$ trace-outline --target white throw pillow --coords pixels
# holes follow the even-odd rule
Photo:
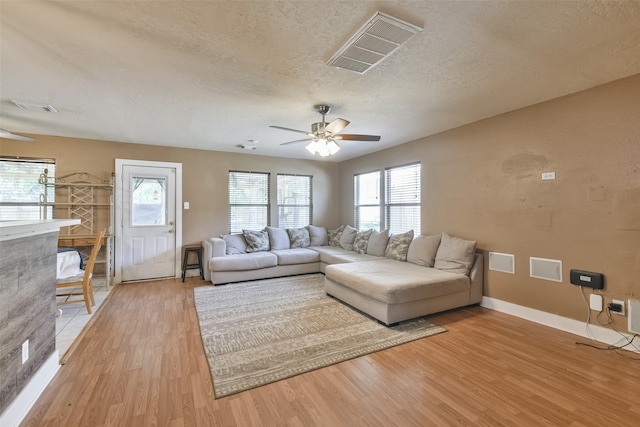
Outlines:
[[[328,245],[328,237],[327,228],[319,226],[308,225],[307,228],[309,232],[310,242],[309,246],[321,246]]]
[[[344,249],[349,251],[353,250],[353,243],[355,239],[357,231],[356,229],[348,225],[344,229],[340,238],[339,245]]]
[[[471,241],[465,240],[451,236],[443,232],[441,242],[437,252],[434,267],[441,270],[461,274],[468,275],[475,257],[476,241]]]
[[[410,244],[407,255],[407,262],[413,263],[417,265],[428,267],[434,267],[435,258],[441,241],[441,234],[436,235],[421,235],[416,237]]]
[[[234,233],[230,234],[220,235],[220,236],[226,243],[226,247],[225,251],[226,255],[231,255],[247,253],[246,249],[247,245],[245,240],[243,234],[239,233]]]
[[[367,254],[377,256],[384,256],[387,245],[389,238],[389,229],[379,232],[374,230],[370,236],[367,247]]]
[[[273,250],[284,249],[290,249],[290,241],[289,236],[286,230],[284,229],[268,226],[267,225],[266,230],[269,237],[270,248]]]

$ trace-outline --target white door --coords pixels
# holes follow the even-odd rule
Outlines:
[[[176,168],[168,167],[129,165],[122,165],[122,281],[128,281],[163,278],[176,276]]]

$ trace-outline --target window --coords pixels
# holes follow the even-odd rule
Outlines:
[[[269,173],[229,171],[229,232],[242,232],[243,229],[256,230],[262,229],[269,224],[269,202],[270,196]]]
[[[0,156],[0,220],[19,220],[49,218],[53,218],[53,206],[39,207],[40,195],[44,193],[44,187],[38,181],[45,168],[48,169],[48,175],[50,179],[55,177],[55,161],[51,159],[4,158]],[[55,202],[55,193],[50,191],[47,203]],[[41,208],[47,210],[41,212]]]
[[[277,183],[278,227],[283,228],[294,228],[303,227],[312,223],[312,176],[300,175],[277,174]]]
[[[415,163],[397,167],[386,168],[385,173],[386,177],[385,182],[385,222],[386,226],[392,234],[401,233],[413,229],[415,233],[420,234],[421,230],[420,224],[421,200],[421,167],[420,163]]]
[[[357,230],[361,231],[371,229],[380,230],[380,171],[359,174],[354,176],[354,188],[355,226]]]

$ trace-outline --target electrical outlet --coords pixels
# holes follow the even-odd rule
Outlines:
[[[22,345],[22,364],[25,364],[29,358],[29,340],[27,339]]]
[[[623,316],[625,315],[625,302],[621,300],[612,300],[612,304],[619,304],[621,308],[621,311],[617,311],[617,312],[612,311],[612,313]]]
[[[602,295],[596,294],[591,294],[590,297],[590,309],[596,311],[601,312],[603,309],[603,299]]]

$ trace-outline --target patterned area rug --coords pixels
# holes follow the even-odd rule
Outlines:
[[[421,318],[405,322],[389,328],[326,295],[324,291],[324,276],[320,274],[305,275],[232,284],[214,287],[195,288],[195,301],[204,347],[213,379],[215,395],[218,398],[243,391],[333,364],[445,331],[446,330]]]

